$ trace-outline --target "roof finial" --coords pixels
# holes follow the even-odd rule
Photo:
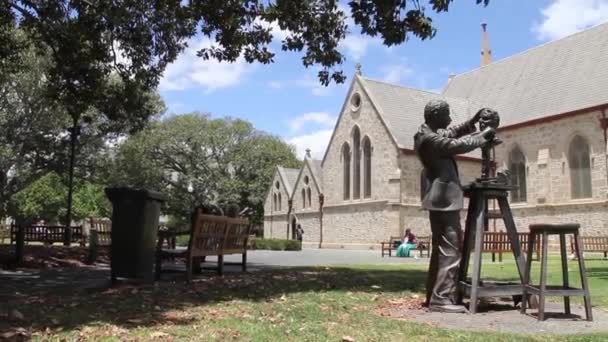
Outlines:
[[[361,65],[360,63],[356,63],[355,68],[355,70],[356,68],[355,73],[360,76],[362,75],[361,70]]]
[[[481,24],[482,30],[482,40],[481,61],[481,66],[487,65],[491,63],[492,63],[492,54],[489,45],[487,30],[487,23],[483,23]]]
[[[310,159],[311,159],[311,150],[312,149],[308,148],[305,150],[306,152],[305,158]]]

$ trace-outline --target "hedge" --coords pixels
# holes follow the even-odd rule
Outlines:
[[[301,241],[296,240],[273,239],[255,239],[255,249],[264,250],[277,250],[298,251],[302,249]]]

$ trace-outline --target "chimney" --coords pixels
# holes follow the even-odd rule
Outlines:
[[[487,65],[491,63],[492,63],[492,53],[489,44],[487,30],[487,26],[486,22],[481,24],[482,30],[482,40],[481,61],[481,66]]]

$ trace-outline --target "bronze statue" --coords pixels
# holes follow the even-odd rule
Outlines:
[[[451,122],[449,104],[442,100],[432,100],[425,106],[424,113],[425,123],[421,125],[414,137],[414,149],[423,166],[423,173],[421,179],[421,193],[422,207],[428,210],[432,233],[432,252],[427,283],[427,304],[430,310],[445,312],[466,312],[464,306],[456,304],[458,272],[461,257],[462,233],[460,222],[460,211],[463,207],[463,193],[454,156],[466,153],[480,147],[491,145],[496,131],[491,127],[485,127],[482,132],[476,133],[475,124],[480,121],[483,111],[479,111],[469,121],[448,128]]]
[[[496,130],[500,124],[500,120],[499,116],[497,112],[489,108],[482,108],[479,112],[479,128],[482,133],[489,128]],[[481,179],[488,179],[493,176],[491,171],[492,167],[492,162],[491,153],[492,145],[498,145],[501,141],[494,137],[492,133],[487,137],[491,137],[494,143],[485,145],[482,149],[482,164]]]

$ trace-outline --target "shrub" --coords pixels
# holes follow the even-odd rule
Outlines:
[[[285,250],[292,251],[298,251],[302,249],[302,245],[300,241],[296,240],[285,240]]]
[[[296,240],[272,239],[256,239],[255,244],[255,249],[264,250],[301,250],[301,242]]]

